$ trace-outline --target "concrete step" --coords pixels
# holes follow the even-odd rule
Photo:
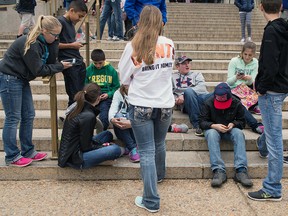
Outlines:
[[[49,158],[40,162],[34,162],[29,166],[24,168],[8,167],[4,164],[4,153],[0,153],[0,171],[1,173],[0,180],[62,180],[107,180],[140,179],[140,163],[131,163],[126,155],[114,161],[108,161],[94,168],[81,171],[66,167],[67,168],[61,168],[57,166],[57,160],[50,160]],[[209,154],[208,152],[197,151],[191,152],[169,152],[168,150],[166,158],[166,179],[205,179],[212,178],[212,173],[210,169]],[[267,160],[262,159],[258,156],[258,152],[247,152],[248,166],[249,174],[253,179],[258,178],[264,178],[267,173]],[[233,178],[234,174],[233,161],[233,152],[222,152],[223,161],[225,161],[227,174],[228,178]],[[288,165],[284,163],[284,167],[283,177],[288,178]]]
[[[184,134],[185,133],[167,133],[166,142],[166,147],[167,151],[208,151],[208,147],[204,137],[199,137],[194,134],[195,130],[193,129],[189,129],[188,133]],[[32,140],[36,150],[43,151],[51,151],[51,128],[44,129],[40,129],[34,127]],[[249,129],[244,129],[243,131],[245,135],[246,143],[246,151],[257,151],[256,143],[256,139],[260,135],[253,132]],[[226,141],[221,141],[221,149],[227,151],[233,151],[233,146],[230,142]],[[288,150],[288,129],[283,129],[283,146],[285,150]],[[120,145],[124,145],[121,141],[117,139],[112,129],[108,129],[114,134],[114,142]],[[2,128],[0,130],[0,150],[3,151]],[[59,141],[61,138],[62,129],[59,129],[58,131]],[[18,146],[20,145],[18,136],[17,135]],[[182,123],[181,121],[177,123]],[[174,121],[177,122],[178,120]]]

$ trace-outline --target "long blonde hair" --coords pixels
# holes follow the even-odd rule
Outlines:
[[[139,29],[136,33],[136,34],[132,40],[133,54],[132,54],[135,58],[136,56],[136,61],[140,63],[143,61],[148,65],[153,64],[154,62],[156,46],[158,38],[158,37],[161,33],[162,29],[162,15],[160,11],[157,7],[150,5],[146,5],[143,9],[140,15],[140,18],[138,24]]]
[[[24,50],[24,56],[29,49],[30,49],[30,45],[36,41],[37,37],[41,34],[43,29],[45,29],[48,31],[52,31],[56,28],[58,27],[62,27],[62,26],[58,19],[52,16],[48,16],[41,15],[38,19],[36,24],[33,29],[29,32],[25,45]]]

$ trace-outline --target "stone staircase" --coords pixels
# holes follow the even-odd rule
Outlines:
[[[241,33],[238,12],[234,5],[224,4],[185,4],[167,3],[168,13],[168,22],[165,28],[164,35],[173,39],[177,55],[186,55],[192,58],[192,70],[201,71],[205,78],[208,90],[212,91],[219,82],[226,81],[228,61],[239,53],[242,46],[239,42]],[[57,161],[49,159],[38,163],[34,163],[30,166],[22,169],[5,166],[2,139],[2,131],[4,119],[4,111],[0,102],[0,180],[15,180],[54,179],[69,180],[80,179],[84,180],[107,179],[140,179],[139,164],[132,164],[126,156],[111,162],[106,162],[102,165],[82,172],[68,168],[63,169],[57,166]],[[168,133],[166,140],[167,148],[167,178],[176,179],[186,178],[191,179],[210,178],[211,176],[208,147],[204,138],[195,136],[187,115],[175,110],[172,122],[188,124],[190,128],[188,134],[180,134]],[[39,77],[31,83],[36,112],[33,139],[37,150],[46,151],[51,155],[51,143],[49,89],[49,85],[43,83]],[[246,138],[246,145],[250,175],[254,178],[262,178],[266,175],[267,165],[267,160],[259,158],[255,143],[258,136],[248,128],[244,130]],[[104,50],[108,61],[116,68],[126,42],[110,42],[104,41],[92,41],[89,49],[100,48]],[[260,12],[256,8],[253,12],[252,32],[253,38],[259,48],[265,22]],[[57,75],[57,96],[58,116],[64,116],[64,111],[67,105],[67,98],[62,74]],[[226,163],[228,177],[233,177],[233,146],[227,142],[221,142],[222,156]],[[283,132],[284,148],[288,150],[288,98],[283,105]],[[3,40],[0,43],[0,59],[12,41]],[[284,165],[284,177],[288,178],[288,166]],[[91,28],[95,28],[94,18],[90,16]],[[80,52],[85,58],[85,49]],[[254,116],[260,120],[262,116]],[[61,135],[61,128],[58,133]]]

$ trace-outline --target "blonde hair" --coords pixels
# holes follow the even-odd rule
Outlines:
[[[155,53],[158,37],[161,33],[162,29],[162,15],[160,11],[157,7],[150,5],[146,5],[143,9],[140,15],[140,18],[138,24],[139,29],[136,33],[136,34],[132,40],[133,54],[132,54],[135,58],[136,56],[136,61],[140,63],[143,61],[148,65],[152,64],[154,63]]]
[[[30,45],[36,41],[37,37],[41,34],[43,29],[45,29],[48,31],[52,31],[56,28],[59,27],[61,28],[62,26],[58,19],[52,16],[48,16],[41,15],[38,19],[36,24],[33,28],[29,33],[25,44],[24,51],[24,56],[30,48]]]

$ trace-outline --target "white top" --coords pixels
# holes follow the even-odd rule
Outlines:
[[[133,51],[131,42],[127,43],[124,51],[121,57],[118,67],[119,70],[121,83],[125,85],[130,85],[129,88],[128,95],[129,103],[136,106],[140,106],[156,108],[172,108],[175,102],[172,90],[172,81],[171,81],[173,69],[174,59],[174,45],[173,41],[163,36],[159,36],[157,43],[157,45],[155,57],[154,64],[150,65],[147,65],[143,62],[138,65],[135,59],[131,56]]]
[[[109,113],[108,118],[110,122],[113,117],[114,119],[114,117],[119,110],[120,102],[125,103],[124,100],[124,99],[121,93],[120,94],[120,89],[116,90],[113,96],[113,98],[109,111]],[[124,96],[126,99],[127,101],[126,94],[125,96]]]

